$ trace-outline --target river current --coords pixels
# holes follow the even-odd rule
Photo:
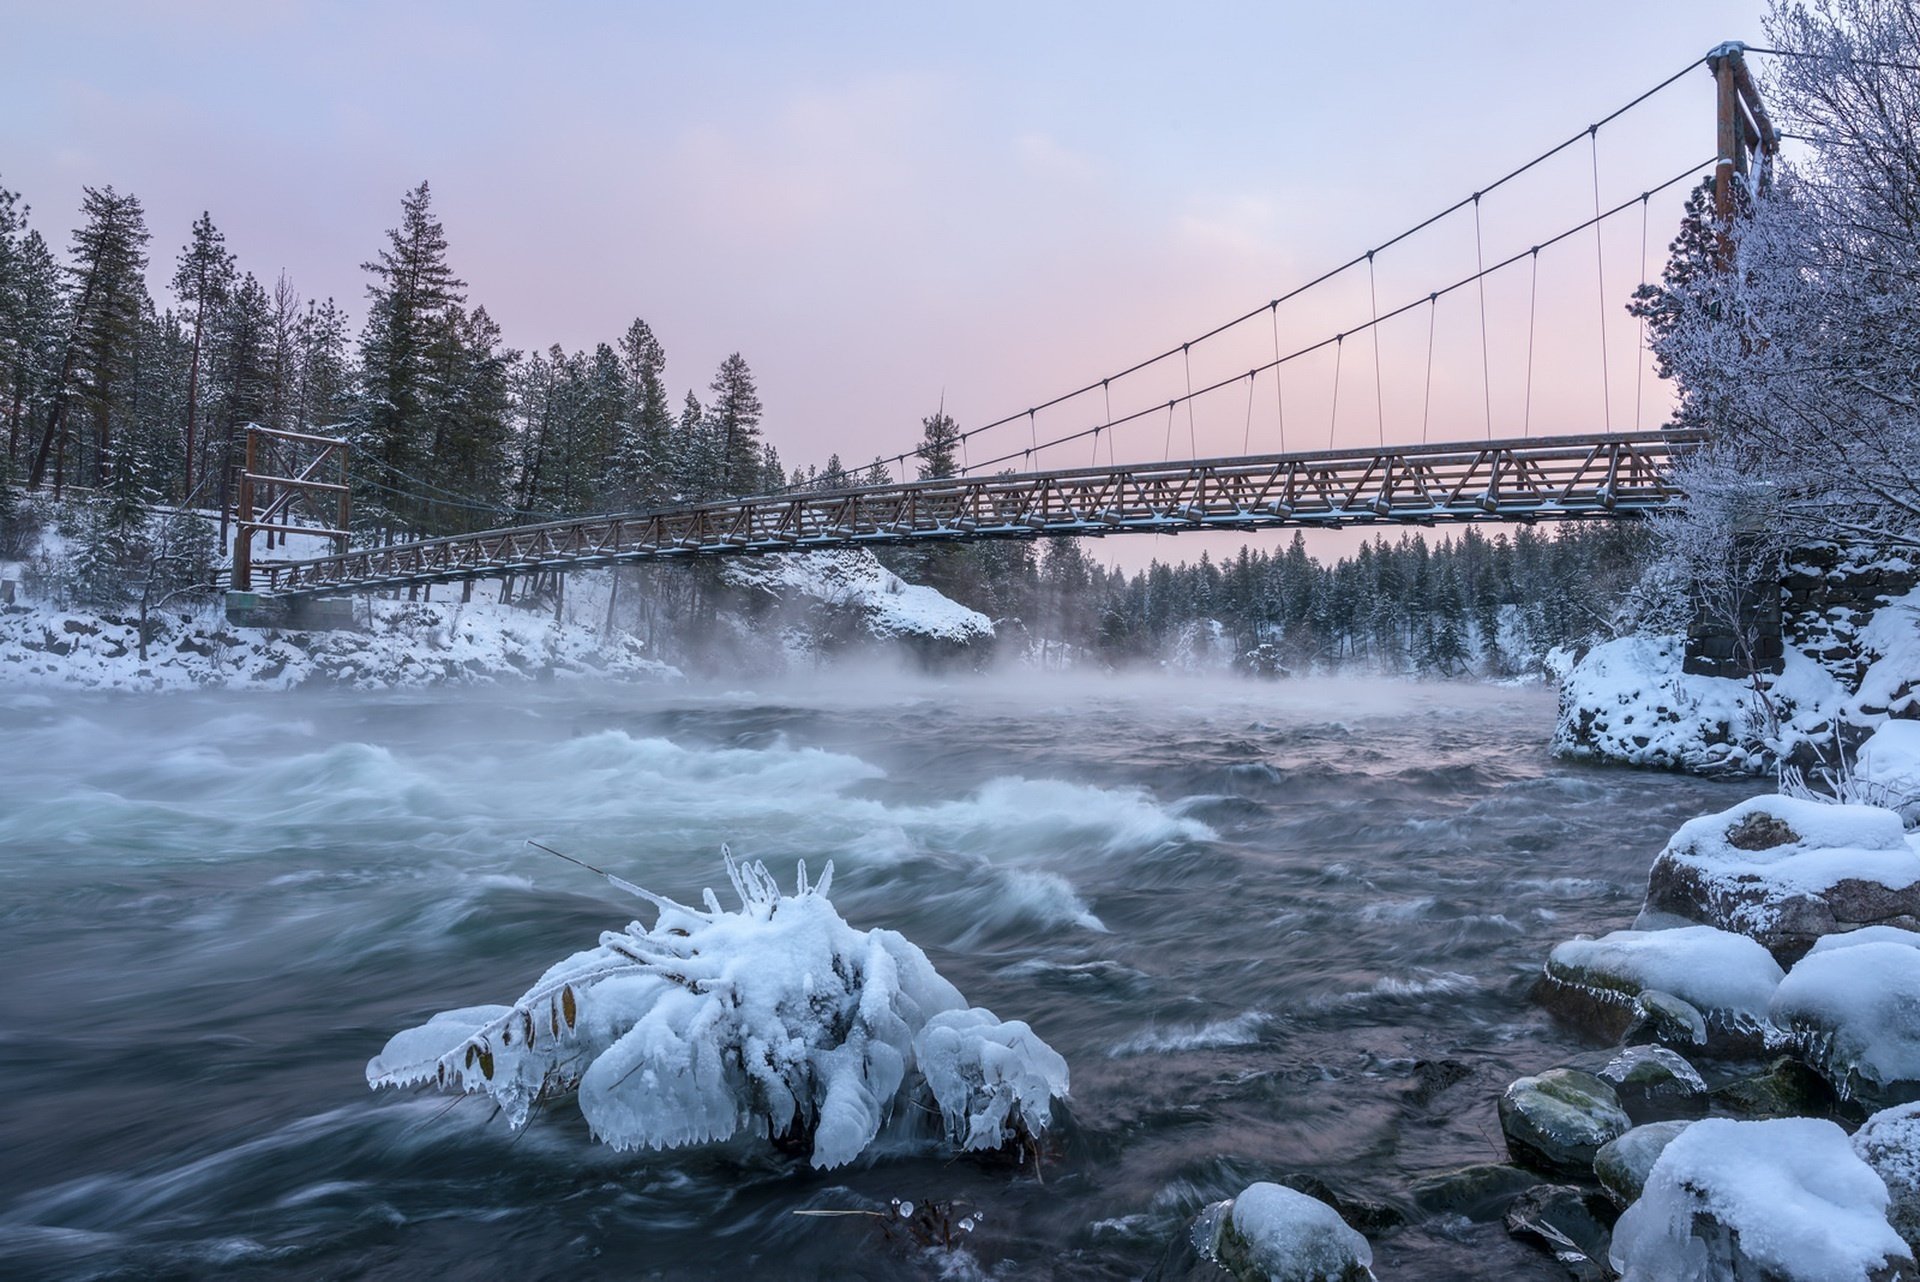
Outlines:
[[[698,689],[565,685],[518,691],[126,698],[0,694],[0,1272],[12,1277],[1133,1278],[1148,1272],[1193,1211],[1260,1178],[1308,1173],[1347,1196],[1396,1201],[1415,1177],[1503,1157],[1494,1099],[1511,1078],[1596,1054],[1528,1003],[1527,989],[1552,943],[1629,924],[1652,856],[1676,825],[1751,788],[1557,762],[1547,754],[1551,693],[1391,682],[1027,679]],[[634,902],[525,842],[532,838],[686,902],[711,884],[730,900],[718,847],[764,860],[789,889],[795,860],[836,861],[833,902],[853,925],[900,930],[974,1003],[1029,1022],[1071,1065],[1072,1123],[1039,1167],[990,1167],[898,1145],[826,1174],[751,1144],[681,1153],[617,1154],[593,1142],[570,1100],[513,1134],[479,1100],[366,1089],[363,1065],[391,1034],[445,1008],[512,1000],[549,964],[633,917]],[[1430,1219],[1376,1240],[1376,1272],[1384,1279],[1559,1278],[1559,1267],[1488,1225]],[[885,1208],[897,1197],[980,1215],[959,1250],[924,1250],[872,1217],[794,1216],[802,1208]]]

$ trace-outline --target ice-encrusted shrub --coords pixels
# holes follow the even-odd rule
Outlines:
[[[668,1148],[758,1133],[808,1155],[814,1167],[837,1167],[861,1155],[901,1104],[916,1098],[941,1116],[947,1136],[968,1151],[1031,1143],[1049,1124],[1052,1102],[1068,1095],[1065,1061],[1023,1024],[968,1005],[919,948],[891,930],[856,930],[839,916],[828,898],[833,866],[812,886],[802,863],[795,895],[783,896],[762,863],[737,863],[728,853],[725,865],[742,907],[726,912],[709,889],[700,911],[609,876],[608,881],[658,908],[650,929],[636,921],[550,968],[516,1004],[450,1010],[394,1036],[366,1068],[371,1087],[424,1083],[492,1096],[512,1126],[523,1126],[535,1104],[575,1091],[593,1135],[618,1148]]]

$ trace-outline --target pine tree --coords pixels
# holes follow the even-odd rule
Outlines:
[[[191,337],[182,450],[182,497],[196,486],[199,476],[200,425],[203,418],[203,375],[213,322],[226,305],[235,277],[234,257],[225,248],[224,236],[212,224],[209,213],[204,211],[191,228],[190,239],[179,256],[171,288],[184,313]]]
[[[620,355],[625,378],[625,405],[608,480],[609,491],[621,508],[648,508],[663,504],[671,487],[673,418],[664,380],[665,350],[644,321],[636,318],[620,340]]]
[[[39,485],[52,465],[56,493],[65,482],[67,453],[75,416],[90,420],[93,457],[86,472],[98,487],[109,478],[117,396],[125,392],[124,374],[133,356],[146,295],[144,275],[148,234],[139,200],[107,188],[83,188],[83,225],[74,232],[68,276],[71,302],[59,377],[32,467],[30,483]]]
[[[357,429],[358,454],[371,463],[383,488],[355,498],[360,510],[391,533],[402,527],[417,526],[423,514],[421,496],[398,497],[389,491],[419,484],[427,467],[432,431],[433,358],[436,339],[445,339],[453,310],[465,301],[464,286],[447,262],[448,244],[444,229],[432,211],[429,185],[425,181],[403,197],[400,225],[388,231],[388,245],[361,268],[372,277],[368,285],[369,311],[361,341],[361,407]]]
[[[336,425],[347,414],[352,374],[347,355],[346,320],[331,297],[320,303],[309,299],[295,331],[299,362],[295,417],[299,430],[323,433]]]
[[[922,420],[923,433],[918,474],[920,479],[948,478],[958,474],[958,464],[956,454],[960,434],[956,421],[942,409]]]
[[[717,436],[721,462],[719,486],[721,494],[735,496],[753,492],[762,478],[759,425],[763,410],[751,372],[741,355],[735,352],[722,362],[709,388],[713,398],[709,404],[710,431]]]

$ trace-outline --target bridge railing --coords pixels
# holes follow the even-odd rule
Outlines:
[[[1667,505],[1680,496],[1666,475],[1670,459],[1696,439],[1682,434],[1650,432],[1296,453],[907,482],[877,486],[723,500],[640,513],[593,516],[357,550],[332,556],[255,568],[255,587],[280,595],[373,590],[556,569],[577,569],[619,563],[922,541],[1302,527],[1629,516]]]

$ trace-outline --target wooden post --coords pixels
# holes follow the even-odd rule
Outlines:
[[[1714,212],[1716,223],[1716,258],[1722,271],[1732,266],[1731,227],[1734,209],[1734,190],[1736,156],[1743,144],[1737,119],[1738,99],[1734,75],[1734,51],[1724,46],[1708,59],[1717,81],[1716,104],[1716,162],[1714,184]]]
[[[350,509],[349,445],[343,441],[335,447],[339,463],[341,489],[338,498],[338,524],[336,528],[341,532],[335,541],[337,554],[344,555],[349,551]]]
[[[232,586],[235,591],[251,592],[251,549],[254,494],[252,476],[255,470],[255,432],[249,428],[245,442],[245,463],[238,491],[238,512],[234,532],[235,540],[232,561]]]

